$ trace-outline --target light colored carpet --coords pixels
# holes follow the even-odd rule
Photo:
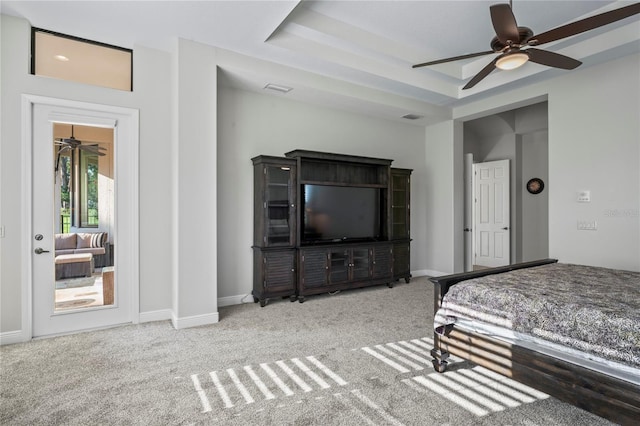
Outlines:
[[[416,278],[409,284],[399,283],[391,289],[384,286],[311,297],[303,304],[281,299],[273,300],[264,308],[251,304],[220,308],[219,324],[175,331],[168,322],[146,323],[1,347],[1,425],[94,425],[98,424],[189,425],[587,425],[608,425],[603,419],[465,362],[456,362],[444,376],[433,372],[428,355],[432,333],[432,288],[426,278]]]

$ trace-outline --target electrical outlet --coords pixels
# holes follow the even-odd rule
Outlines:
[[[585,220],[578,220],[577,223],[577,229],[580,230],[597,230],[597,223],[595,220],[591,221]]]

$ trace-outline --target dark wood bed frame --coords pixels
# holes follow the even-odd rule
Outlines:
[[[452,326],[448,328],[444,336],[434,333],[434,347],[431,352],[434,367],[437,372],[445,372],[449,354],[455,355],[539,390],[559,399],[620,424],[638,424],[640,417],[640,386],[542,353]],[[463,280],[558,262],[554,258],[501,267],[431,278],[434,285],[434,314],[440,306],[443,297],[451,286]]]

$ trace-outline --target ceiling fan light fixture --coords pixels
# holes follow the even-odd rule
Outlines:
[[[529,60],[529,56],[523,52],[516,52],[512,53],[508,53],[498,58],[496,62],[496,67],[502,70],[512,70],[517,68],[525,64]]]

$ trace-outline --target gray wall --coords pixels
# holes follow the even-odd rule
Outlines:
[[[516,144],[517,159],[520,169],[516,179],[517,193],[516,211],[519,235],[516,240],[516,261],[529,261],[549,257],[549,188],[554,184],[548,180],[548,133],[545,129],[537,132],[529,133],[520,136]],[[532,194],[525,190],[526,184],[532,178],[541,178],[546,185],[542,193]]]
[[[521,107],[548,100],[549,216],[549,256],[568,262],[639,271],[640,267],[640,98],[640,55],[636,54],[604,64],[575,70],[546,82],[533,84],[486,99],[468,103],[453,110],[455,121],[464,121]],[[437,190],[445,194],[448,190],[446,178],[454,169],[454,164],[440,163],[436,174],[444,185]],[[580,220],[595,220],[598,224],[597,231],[578,231],[576,223]],[[578,203],[576,199],[580,190],[591,190],[592,203]],[[441,124],[427,128],[427,138],[441,136]],[[443,230],[435,230],[442,241],[454,240],[453,233]],[[451,137],[449,153],[455,150],[456,139]],[[451,215],[455,214],[454,207],[443,206]],[[462,164],[463,158],[453,160]]]
[[[221,305],[250,301],[252,285],[253,199],[253,168],[250,159],[258,155],[284,156],[286,152],[296,149],[312,150],[393,159],[392,166],[413,169],[411,195],[411,218],[412,222],[411,267],[415,275],[424,274],[428,266],[426,259],[426,237],[425,218],[429,216],[425,190],[428,180],[425,164],[424,128],[418,126],[388,121],[289,100],[284,96],[270,96],[221,86],[218,95],[218,266],[218,295]]]

